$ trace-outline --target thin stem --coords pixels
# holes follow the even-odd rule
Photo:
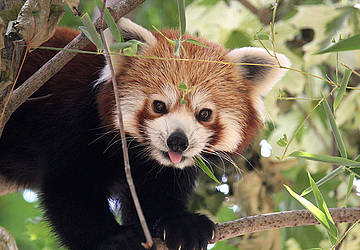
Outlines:
[[[278,5],[278,0],[276,0],[274,4],[274,8],[272,18],[272,22],[270,23],[271,33],[271,41],[273,53],[273,56],[276,60],[279,66],[281,66],[281,65],[276,53],[275,39],[275,18]]]
[[[312,114],[316,109],[324,100],[324,98],[321,98],[319,101],[310,112],[302,122],[297,128],[293,134],[285,148],[283,153],[281,157],[280,158],[282,161],[285,157],[289,147],[302,127],[304,126],[305,122],[309,119]]]
[[[131,174],[131,170],[128,152],[122,114],[121,106],[116,78],[108,47],[105,39],[103,29],[100,29],[100,35],[103,43],[105,54],[106,60],[111,72],[113,88],[118,121],[119,123],[123,155],[126,177],[134,204],[146,239],[146,243],[140,243],[147,249],[152,247],[153,241],[148,227],[137,195],[136,190],[133,179]],[[102,9],[101,14],[102,21],[103,21],[105,5],[106,5],[106,0],[104,0]]]
[[[238,63],[222,61],[211,60],[201,59],[179,58],[168,58],[152,56],[136,55],[126,55],[122,53],[118,52],[110,52],[110,55],[118,55],[123,56],[134,57],[151,60],[174,61],[200,62],[215,63],[226,65],[232,65],[236,66],[243,65],[248,65],[268,67],[285,69],[303,74],[304,75],[313,77],[324,81],[330,84],[331,85],[336,86],[338,85],[334,82],[330,80],[317,75],[312,74],[301,70],[289,67],[287,67],[280,65],[263,64],[249,63]],[[40,47],[37,49],[47,49],[63,51],[61,50],[78,53],[95,54],[104,54],[101,52],[96,52],[86,51],[75,49],[58,48],[50,47]],[[360,90],[360,88],[350,87],[347,88],[351,89]],[[270,52],[268,53],[272,55]]]
[[[25,53],[22,61],[20,66],[16,77],[13,84],[12,85],[11,89],[5,102],[4,105],[0,118],[0,127],[1,128],[3,127],[4,121],[5,112],[13,93],[15,87],[21,71],[24,64],[26,58],[28,54],[29,49],[30,48],[26,47]],[[0,137],[1,137],[1,129],[0,128]]]

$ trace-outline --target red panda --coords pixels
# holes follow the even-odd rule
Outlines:
[[[118,23],[125,40],[135,39],[143,42],[138,51],[138,57],[112,56],[117,80],[133,176],[139,199],[152,235],[163,239],[170,249],[205,249],[214,232],[214,223],[204,215],[187,211],[187,204],[199,172],[193,160],[198,155],[205,159],[220,152],[233,153],[241,152],[248,144],[262,123],[263,103],[262,98],[285,73],[285,69],[248,64],[277,65],[277,60],[261,48],[240,48],[229,51],[217,44],[187,35],[183,37],[198,40],[208,47],[199,46],[183,41],[179,57],[174,55],[174,46],[164,38],[175,39],[179,37],[179,32],[172,30],[163,30],[164,37],[156,32],[151,32],[123,17]],[[113,249],[130,250],[143,249],[144,238],[125,177],[116,111],[109,67],[101,55],[79,54],[34,94],[33,99],[23,104],[13,115],[6,126],[0,142],[0,175],[10,182],[39,191],[44,212],[62,244],[72,249]],[[53,56],[55,52],[37,49],[27,57],[19,79],[20,84]],[[78,32],[59,27],[55,34],[44,46],[63,47],[76,36]],[[117,223],[108,206],[108,197],[116,197],[120,203],[122,226]],[[284,55],[276,54],[281,66],[289,67],[290,62]],[[178,87],[182,82],[190,90],[186,94]],[[94,47],[89,45],[87,50],[95,51]]]

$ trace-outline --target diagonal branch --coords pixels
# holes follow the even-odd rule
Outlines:
[[[219,224],[216,225],[215,234],[214,239],[210,242],[213,243],[247,234],[269,230],[291,227],[319,224],[319,223],[308,210],[294,210],[292,211],[287,211],[251,216],[232,221]],[[353,223],[360,220],[360,208],[330,208],[329,210],[335,223]],[[168,250],[163,241],[156,239],[157,250]]]
[[[34,93],[47,81],[54,75],[74,57],[76,56],[76,53],[66,51],[66,49],[82,49],[88,45],[89,41],[84,34],[81,33],[68,44],[65,48],[65,50],[63,50],[58,53],[20,86],[15,90],[9,102],[6,111],[5,109],[4,119],[1,124],[0,129],[0,136],[2,132],[4,127],[4,126],[9,119],[13,112],[23,103]],[[121,0],[116,2],[108,8],[110,12],[116,21],[134,9],[146,0]],[[95,21],[95,25],[97,29],[103,28],[100,18]]]

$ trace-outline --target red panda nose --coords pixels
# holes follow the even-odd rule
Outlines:
[[[170,135],[167,140],[167,144],[170,150],[177,153],[181,153],[186,150],[189,144],[188,145],[188,140],[186,135],[182,131],[178,130],[177,130]]]

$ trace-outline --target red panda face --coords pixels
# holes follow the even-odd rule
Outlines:
[[[153,34],[126,19],[122,19],[119,24],[121,29],[127,33],[134,33],[147,44],[140,49],[140,57],[127,57],[113,56],[112,60],[115,65],[124,123],[126,133],[145,146],[148,156],[163,165],[181,168],[194,165],[193,157],[205,153],[216,154],[218,151],[232,153],[243,150],[261,124],[262,102],[262,97],[284,73],[282,69],[267,67],[243,65],[232,65],[231,63],[244,63],[277,65],[275,59],[262,49],[254,48],[245,48],[228,51],[216,44],[210,43],[194,37],[185,37],[199,40],[209,47],[205,48],[184,42],[179,57],[174,56],[174,47],[162,36],[158,34]],[[113,104],[110,122],[119,129],[115,108]],[[164,35],[171,39],[176,39],[179,35],[176,31],[164,31]],[[289,62],[285,56],[279,54],[278,57],[282,66],[289,66]],[[100,81],[105,81],[111,79],[106,67]],[[185,84],[188,91],[179,89],[179,84]],[[189,60],[175,60],[180,58]]]

